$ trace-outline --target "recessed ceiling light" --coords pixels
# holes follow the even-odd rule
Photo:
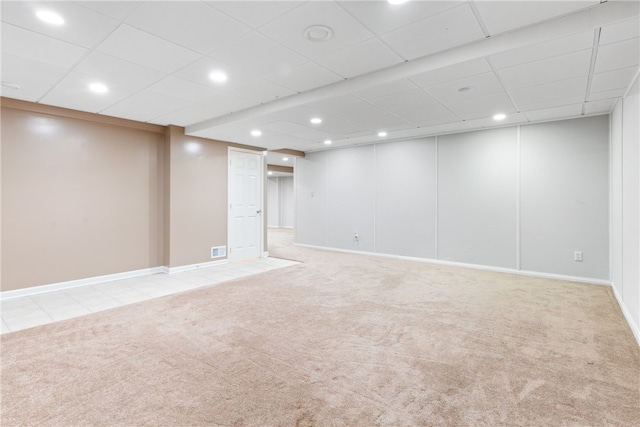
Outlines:
[[[387,0],[388,2],[389,3],[393,5],[397,5],[405,3],[410,0]]]
[[[313,42],[323,42],[328,40],[332,38],[333,32],[331,28],[327,26],[323,25],[313,25],[305,29],[304,34],[305,38]]]
[[[104,93],[108,92],[108,87],[105,85],[101,83],[93,83],[89,85],[90,90],[97,93]]]
[[[251,135],[255,137],[258,137],[262,135],[262,132],[261,131],[256,129],[251,131]]]
[[[383,137],[387,136],[387,132],[382,131],[377,134],[379,137]]]
[[[500,113],[493,116],[493,118],[494,120],[499,121],[504,120],[506,117],[506,115],[502,113]]]
[[[462,87],[458,89],[457,88],[457,92],[462,93],[466,93],[472,91],[474,88],[470,86],[464,86],[466,87]]]
[[[217,83],[223,83],[227,81],[228,77],[226,73],[220,70],[214,70],[209,74],[209,78],[213,81]]]
[[[36,12],[37,17],[43,21],[53,25],[64,25],[64,19],[58,14],[54,12],[47,10],[40,10]]]
[[[327,145],[331,145],[332,143],[332,141],[327,139],[327,140],[324,141],[324,144]]]
[[[10,82],[2,81],[1,83],[0,81],[0,85],[2,88],[16,90],[20,89],[20,86],[16,84]]]
[[[290,159],[287,157],[283,157],[282,160],[286,162],[287,161]]]
[[[322,119],[321,118],[313,117],[315,118],[311,118],[310,121],[313,124],[318,124],[322,123]]]

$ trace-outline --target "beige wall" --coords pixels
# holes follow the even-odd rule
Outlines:
[[[228,147],[232,146],[262,151],[263,149],[186,136],[183,128],[175,126],[157,126],[3,98],[1,143],[2,227],[2,281],[0,289],[4,291],[161,266],[178,267],[211,261],[210,247],[227,245],[227,175]]]
[[[162,186],[162,133],[6,107],[3,99],[1,137],[2,153],[2,291],[154,267],[162,265]]]
[[[173,267],[213,261],[210,257],[210,247],[215,246],[227,246],[227,143],[186,136],[182,127],[168,126],[170,148],[170,182],[169,235],[170,243],[169,259],[166,265]]]
[[[164,191],[168,198],[168,220],[169,260],[165,259],[165,265],[175,267],[210,262],[210,250],[212,246],[227,246],[228,147],[237,147],[259,151],[263,149],[184,135],[184,128],[176,126],[167,126],[168,149],[170,154],[168,163],[169,189]]]

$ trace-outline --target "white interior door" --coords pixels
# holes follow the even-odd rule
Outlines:
[[[263,229],[262,224],[262,192],[263,188],[262,169],[262,155],[251,152],[229,149],[229,213],[228,244],[229,250],[228,259],[233,261],[260,257],[261,253]]]

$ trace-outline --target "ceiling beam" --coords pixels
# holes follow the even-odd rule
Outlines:
[[[617,1],[598,4],[590,8],[519,29],[507,32],[470,43],[348,79],[275,100],[264,104],[190,125],[186,127],[186,134],[193,134],[213,127],[280,111],[313,102],[344,95],[360,90],[460,63],[543,42],[552,40],[579,32],[594,29],[639,15],[640,1]]]

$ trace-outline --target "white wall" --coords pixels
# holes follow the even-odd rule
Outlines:
[[[285,176],[281,177],[268,177],[267,197],[268,207],[267,205],[268,223],[268,227],[281,227],[292,228],[294,224],[294,179],[292,176]]]
[[[576,277],[601,283],[609,281],[609,130],[608,115],[579,119],[512,127],[311,153],[298,161],[296,169],[297,201],[296,243],[441,260],[506,269],[520,269],[568,277]],[[574,262],[573,252],[577,250],[583,251],[584,262]],[[359,243],[353,240],[353,232],[360,234]]]
[[[435,137],[420,140],[403,141],[392,144],[382,144],[375,146],[376,158],[375,179],[376,197],[380,202],[376,203],[375,213],[376,233],[376,252],[426,258],[436,258],[436,232],[435,227],[437,215],[436,199],[437,183],[436,164],[437,160]]]
[[[638,341],[640,342],[640,150],[640,105],[639,84],[637,76],[626,97],[617,104],[611,116],[611,128],[612,211],[612,278],[615,291],[624,313]]]
[[[438,138],[438,259],[508,268],[517,268],[517,128],[512,127],[484,131],[447,135]]]
[[[586,119],[578,119],[521,126],[520,144],[521,156],[520,176],[521,182],[521,266],[522,270],[537,271],[609,280],[609,136],[608,115]],[[583,252],[583,262],[574,262],[575,251]]]

